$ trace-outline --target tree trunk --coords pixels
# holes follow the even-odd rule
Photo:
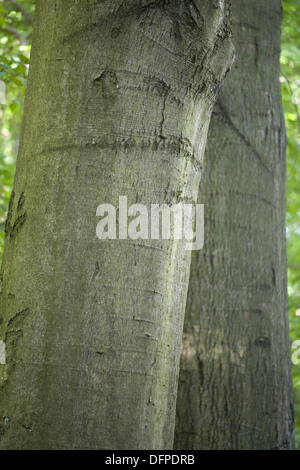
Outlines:
[[[188,283],[190,256],[182,240],[99,240],[96,236],[96,208],[106,202],[118,208],[119,196],[128,196],[128,205],[139,202],[145,205],[197,200],[202,161],[210,115],[221,82],[232,59],[228,4],[223,0],[167,1],[105,1],[101,2],[58,0],[54,2],[37,1],[31,64],[15,183],[6,224],[6,238],[2,271],[0,339],[6,344],[7,365],[1,366],[0,449],[172,449],[183,317]]]
[[[279,0],[263,1],[233,0],[233,32],[236,49],[236,60],[229,78],[225,82],[214,110],[209,132],[203,177],[200,184],[199,199],[205,206],[205,239],[203,251],[193,253],[185,322],[178,395],[175,440],[175,449],[291,449],[293,445],[293,408],[286,280],[285,229],[285,160],[286,138],[282,110],[279,71],[281,4]]]

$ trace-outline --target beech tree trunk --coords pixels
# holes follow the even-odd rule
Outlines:
[[[236,47],[236,60],[229,78],[225,82],[214,110],[209,132],[203,177],[200,184],[199,199],[205,206],[205,239],[203,251],[193,253],[185,322],[177,407],[175,449],[292,449],[294,443],[293,404],[286,279],[285,226],[285,162],[286,136],[282,110],[279,71],[281,4],[279,0],[262,1],[232,0],[234,42]]]
[[[214,102],[233,55],[230,34],[228,2],[223,0],[166,1],[108,0],[103,1],[37,0],[31,63],[15,182],[6,225],[6,237],[1,279],[1,313],[0,338],[6,345],[6,365],[1,365],[0,449],[172,449],[182,328],[191,256],[182,240],[99,240],[96,236],[96,210],[99,204],[109,203],[118,207],[119,196],[128,196],[128,205],[138,202],[145,204],[196,201],[208,126]]]

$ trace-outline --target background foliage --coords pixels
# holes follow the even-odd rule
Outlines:
[[[0,78],[6,85],[6,104],[0,105],[0,264],[2,259],[4,236],[4,226],[7,213],[9,198],[12,190],[22,115],[23,103],[27,79],[35,0],[0,0]],[[296,311],[300,309],[300,160],[299,156],[300,144],[300,121],[299,117],[300,101],[300,0],[283,0],[283,12],[281,66],[281,77],[283,102],[288,138],[287,161],[287,245],[291,341],[300,340],[300,316],[296,316]],[[296,434],[297,448],[300,449],[300,365],[293,365],[293,376],[295,395]]]

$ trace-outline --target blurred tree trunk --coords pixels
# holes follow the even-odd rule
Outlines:
[[[262,1],[233,0],[232,4],[234,41],[236,48],[236,60],[229,78],[225,82],[214,110],[209,132],[203,177],[200,184],[199,201],[205,204],[205,239],[203,251],[193,253],[185,322],[177,410],[175,449],[291,449],[293,445],[293,400],[288,322],[285,238],[285,163],[286,137],[282,111],[279,69],[281,6],[280,0]]]
[[[232,59],[227,1],[204,0],[184,1],[87,1],[58,0],[54,2],[37,1],[31,63],[15,183],[7,219],[0,302],[1,313],[0,338],[6,343],[7,365],[1,366],[0,449],[171,449],[173,444],[175,409],[183,316],[189,277],[190,255],[182,241],[117,240],[104,242],[96,238],[96,210],[99,204],[108,203],[118,207],[119,196],[128,196],[128,205],[138,202],[145,204],[196,200],[210,116],[220,84]]]

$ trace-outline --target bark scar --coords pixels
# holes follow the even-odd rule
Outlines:
[[[118,79],[117,78],[116,74],[112,71],[108,70],[104,70],[101,74],[100,76],[93,80],[94,84],[100,88],[104,96],[107,97],[115,96],[118,91],[119,87]]]
[[[13,191],[10,201],[9,205],[9,209],[7,219],[5,225],[5,234],[8,239],[12,238],[18,233],[25,223],[27,218],[27,212],[25,211],[20,215],[16,217],[15,221],[13,223],[13,209],[15,198],[15,194]],[[17,213],[22,211],[25,203],[25,196],[23,191],[19,198],[17,208]]]

